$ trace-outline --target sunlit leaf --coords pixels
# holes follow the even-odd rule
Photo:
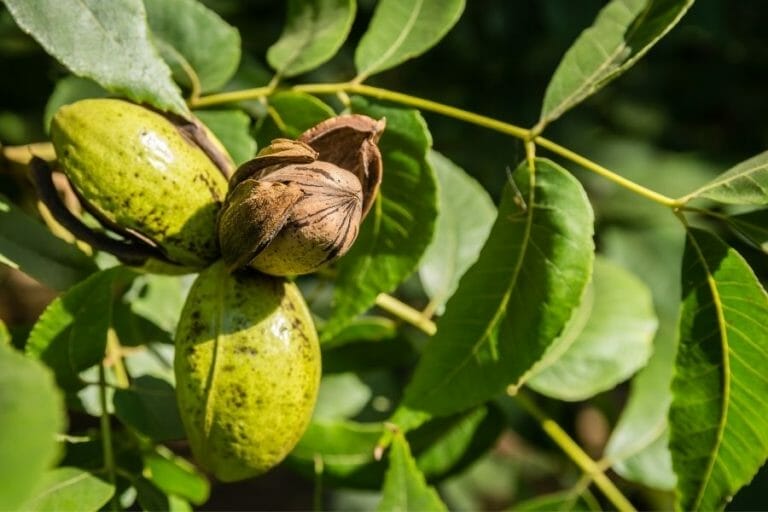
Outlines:
[[[430,151],[429,160],[436,173],[439,187],[439,208],[434,237],[422,260],[419,271],[421,281],[434,306],[441,312],[443,306],[456,289],[460,278],[476,259],[487,238],[496,216],[496,209],[488,194],[476,181],[443,155],[435,151]]]
[[[162,110],[169,110],[182,115],[188,114],[188,110],[178,88],[171,78],[171,72],[151,42],[144,5],[141,0],[112,0],[105,2],[98,0],[4,0],[5,4],[20,27],[35,38],[48,52],[75,74],[92,80],[108,90],[140,103],[148,103]]]
[[[389,293],[415,270],[432,237],[437,210],[436,183],[434,174],[427,160],[431,139],[424,120],[417,111],[377,105],[355,97],[352,103],[352,111],[378,119],[386,117],[387,127],[379,143],[386,171],[378,199],[364,222],[357,240],[349,253],[339,261],[333,312],[322,332],[322,339],[329,339],[341,330],[350,319],[372,307],[379,293]]]
[[[56,237],[42,224],[26,214],[0,194],[0,262],[19,269],[41,282],[57,290],[63,290],[82,280],[97,269],[96,264],[75,246]]]
[[[169,495],[174,495],[184,498],[197,505],[201,505],[207,501],[210,493],[210,485],[207,479],[201,474],[186,460],[163,449],[161,453],[150,454],[144,457],[145,477],[165,493]]]
[[[408,415],[407,410],[433,415],[443,415],[462,410],[486,401],[520,380],[542,356],[550,345],[560,334],[579,303],[591,275],[593,258],[593,214],[584,190],[576,179],[551,161],[537,158],[535,176],[525,163],[515,172],[515,185],[508,184],[505,188],[496,222],[477,261],[462,278],[458,290],[448,302],[445,313],[437,322],[437,332],[425,349],[408,388],[400,415]],[[405,428],[400,416],[392,419]]]
[[[730,169],[709,183],[683,198],[686,201],[697,198],[705,198],[728,204],[753,205],[768,205],[768,150],[741,163]]]
[[[192,86],[190,73],[194,73],[194,80],[198,81],[202,92],[212,91],[226,84],[236,71],[240,58],[240,39],[238,31],[198,0],[144,0],[148,20],[154,42],[164,59],[173,71],[173,75],[177,82],[187,86]]]
[[[356,2],[352,0],[288,0],[287,5],[287,18],[280,39],[267,50],[267,61],[282,76],[290,77],[312,70],[333,57],[346,39],[352,26],[356,10]]]
[[[683,510],[713,510],[722,508],[736,491],[751,480],[768,456],[768,381],[764,371],[768,362],[768,296],[744,259],[714,235],[705,231],[690,228],[682,268],[683,303],[680,318],[680,339],[672,387],[673,399],[670,410],[670,445],[674,470],[678,475],[677,508]]]
[[[357,79],[362,80],[371,75],[396,66],[401,63],[422,54],[440,41],[460,18],[464,8],[465,0],[380,0],[377,6],[367,31],[363,36],[355,52],[355,63],[358,73]]]
[[[692,4],[694,0],[613,0],[601,10],[592,26],[584,31],[565,54],[551,79],[546,91],[539,124],[540,129],[559,117],[565,112],[596,92],[629,68],[676,24]]]
[[[378,511],[396,511],[400,512],[415,511],[444,511],[448,508],[443,504],[435,490],[426,483],[424,476],[418,468],[405,438],[402,434],[396,434],[390,448],[389,459],[389,467],[387,471],[382,492],[382,499],[378,507]]]
[[[114,486],[86,471],[72,467],[61,467],[47,473],[40,485],[34,498],[24,506],[26,510],[56,511],[97,511],[111,499],[115,492]]]
[[[625,380],[645,364],[651,354],[651,342],[657,326],[650,291],[640,280],[620,267],[603,258],[598,258],[595,262],[593,278],[590,285],[592,298],[589,302],[589,315],[586,322],[570,344],[551,356],[549,352],[544,357],[545,364],[537,365],[535,376],[527,384],[538,392],[562,400],[583,400],[611,388]]]
[[[21,505],[32,495],[49,467],[53,465],[59,453],[58,443],[55,436],[64,430],[63,400],[55,386],[50,372],[36,361],[30,360],[6,345],[0,344],[0,462],[0,510],[19,510]]]
[[[107,333],[111,323],[113,298],[115,286],[128,284],[135,274],[124,267],[116,267],[94,274],[55,299],[46,309],[40,317],[31,332],[26,347],[27,354],[41,360],[54,371],[58,384],[67,389],[77,389],[82,385],[77,373],[99,363],[103,358],[107,341]]]

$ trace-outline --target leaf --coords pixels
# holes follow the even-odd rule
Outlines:
[[[33,36],[46,51],[76,75],[91,79],[109,91],[126,97],[138,103],[148,103],[164,111],[168,110],[184,116],[189,113],[178,88],[171,78],[171,71],[158,54],[151,42],[144,6],[141,0],[112,0],[108,2],[97,0],[5,0],[5,4],[21,29]]]
[[[134,276],[133,272],[124,267],[115,267],[94,274],[51,302],[33,327],[26,345],[27,354],[42,361],[53,370],[59,385],[66,389],[78,389],[82,385],[77,373],[100,362],[104,355],[107,338],[107,332],[111,323],[113,294],[116,286],[128,283]]]
[[[370,399],[372,394],[371,390],[354,372],[324,375],[322,378],[313,415],[313,420],[328,420],[348,418],[356,415],[363,409]]]
[[[673,490],[677,479],[672,469],[671,455],[667,447],[669,430],[667,418],[671,396],[670,385],[672,378],[677,342],[677,325],[679,313],[680,279],[679,263],[683,256],[684,237],[679,225],[673,224],[667,227],[632,230],[613,228],[603,231],[602,239],[605,252],[645,280],[652,291],[659,319],[659,328],[653,343],[654,352],[645,368],[633,378],[628,399],[605,449],[604,462],[624,478],[653,488]]]
[[[551,161],[537,158],[535,175],[524,162],[515,173],[515,185],[520,195],[516,194],[511,183],[505,187],[496,223],[477,261],[462,278],[458,290],[448,302],[445,313],[437,322],[437,333],[428,344],[405,392],[404,407],[392,420],[408,429],[400,419],[410,416],[409,410],[430,415],[444,415],[463,410],[486,401],[521,379],[560,334],[580,301],[591,274],[593,258],[593,214],[584,190],[576,179]]]
[[[186,86],[191,86],[190,68],[194,73],[195,78],[199,83],[201,93],[218,89],[227,83],[237,69],[241,54],[239,32],[202,3],[196,0],[144,0],[149,25],[154,41],[164,59],[171,68],[176,81]]]
[[[34,499],[25,504],[25,509],[51,511],[97,511],[111,499],[115,492],[114,486],[98,478],[91,473],[72,467],[61,467],[48,472],[45,476]]]
[[[768,381],[763,370],[768,364],[768,296],[744,259],[713,234],[692,228],[688,232],[682,270],[683,301],[679,327],[680,339],[672,386],[673,398],[669,415],[672,459],[678,482],[676,508],[684,510],[713,510],[723,508],[736,491],[751,480],[768,456]]]
[[[334,292],[334,310],[323,330],[321,340],[328,340],[340,331],[349,320],[371,307],[379,293],[389,293],[415,270],[432,237],[436,214],[436,186],[434,174],[427,160],[427,153],[432,141],[425,122],[418,111],[377,105],[356,97],[352,102],[352,111],[378,119],[386,116],[387,127],[379,143],[385,172],[379,196],[363,225],[355,245],[338,263],[338,275]]]
[[[421,55],[440,41],[461,17],[465,4],[464,0],[379,0],[371,21],[356,50],[354,59],[358,74],[356,80],[361,82],[371,75],[396,66],[407,60]]]
[[[590,314],[586,323],[569,346],[547,365],[537,367],[536,375],[527,382],[536,391],[550,397],[570,401],[584,400],[598,393],[612,388],[629,377],[646,364],[652,352],[651,343],[658,324],[653,308],[651,293],[642,281],[609,260],[600,257],[596,261],[591,285],[593,298],[589,305]]]
[[[0,346],[10,345],[12,340],[11,335],[7,327],[4,322],[0,318]]]
[[[251,118],[241,110],[205,110],[194,112],[195,116],[199,118],[216,136],[223,144],[235,163],[239,165],[254,157],[256,150],[256,143],[250,134]]]
[[[70,75],[63,78],[57,82],[51,95],[46,104],[44,114],[44,127],[48,133],[52,119],[57,110],[62,106],[70,104],[83,99],[105,97],[108,93],[99,85],[90,79],[78,77],[74,75]]]
[[[257,140],[259,147],[266,147],[274,138],[283,137],[295,139],[306,130],[327,119],[336,115],[332,108],[317,98],[306,93],[283,91],[269,97],[269,116],[265,117],[260,126],[257,135]]]
[[[429,154],[429,162],[435,170],[438,179],[439,199],[440,206],[436,224],[434,237],[423,257],[419,271],[420,278],[426,292],[439,313],[448,299],[455,291],[462,275],[476,260],[480,251],[488,236],[496,216],[496,209],[489,195],[476,181],[443,155],[432,150]]]
[[[565,112],[593,94],[631,67],[639,59],[678,22],[692,4],[694,0],[612,0],[598,15],[593,25],[580,35],[563,57],[547,88],[537,131],[541,131],[545,126],[561,116]]]
[[[207,479],[202,475],[186,460],[162,449],[162,453],[150,454],[144,458],[145,470],[145,476],[158,488],[166,494],[178,496],[198,505],[205,503],[209,499],[210,485]]]
[[[173,341],[171,335],[156,324],[142,315],[137,314],[131,309],[130,305],[124,302],[119,302],[113,305],[112,316],[112,325],[122,346],[135,347],[152,343],[162,343],[172,345]]]
[[[287,7],[287,19],[280,37],[267,51],[267,61],[281,76],[290,77],[312,70],[324,63],[334,56],[347,38],[355,17],[356,5],[355,0],[289,0]]]
[[[588,493],[584,495],[576,494],[571,490],[542,495],[517,504],[511,509],[517,512],[532,512],[539,511],[543,512],[558,511],[598,511],[602,510],[599,503]]]
[[[63,290],[80,281],[97,270],[96,264],[76,247],[55,236],[42,224],[26,214],[0,194],[0,262],[22,271],[44,284],[58,290]]]
[[[58,458],[59,446],[55,436],[66,429],[62,398],[54,383],[50,372],[37,362],[29,359],[4,344],[0,344],[0,419],[0,501],[0,510],[16,510],[32,495],[45,472]]]
[[[178,409],[174,388],[167,381],[148,375],[134,378],[129,389],[115,389],[113,401],[116,415],[124,424],[134,428],[139,432],[158,442],[173,440],[184,439],[185,435]]]
[[[389,456],[390,465],[387,471],[382,492],[382,499],[377,510],[382,511],[446,511],[447,507],[443,504],[438,495],[432,487],[428,486],[423,475],[417,467],[407,442],[402,434],[398,434],[394,437]]]
[[[726,222],[738,233],[765,253],[768,253],[768,209],[758,210],[730,216],[726,218]]]
[[[388,340],[396,337],[397,333],[397,326],[395,322],[389,318],[374,316],[364,316],[352,320],[340,331],[333,337],[324,342],[322,348],[326,350],[357,342]]]
[[[705,198],[728,204],[749,205],[768,205],[768,150],[739,164],[722,174],[714,180],[681,199],[683,203],[696,198]]]

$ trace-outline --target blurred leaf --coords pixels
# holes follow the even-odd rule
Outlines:
[[[0,262],[21,270],[42,283],[57,290],[64,290],[76,283],[81,281],[97,270],[96,264],[75,246],[56,237],[41,223],[37,221],[12,204],[8,199],[0,194]]]
[[[535,512],[539,511],[543,512],[558,511],[563,512],[567,511],[571,512],[580,511],[598,511],[602,510],[599,503],[590,495],[585,496],[576,494],[572,491],[562,491],[536,497],[517,504],[512,508],[513,511],[520,512]]]
[[[208,500],[210,492],[210,485],[207,479],[202,475],[188,462],[183,458],[175,456],[171,452],[164,454],[150,454],[144,458],[145,470],[145,477],[166,494],[178,496],[184,498],[197,505],[201,505]]]
[[[727,217],[726,221],[732,228],[765,253],[768,253],[768,209],[757,210]]]
[[[354,59],[358,74],[356,80],[363,82],[368,76],[396,66],[427,51],[441,40],[460,18],[465,6],[464,0],[379,0],[370,23],[356,50]]]
[[[55,386],[50,372],[37,362],[29,359],[7,346],[0,343],[0,462],[0,510],[16,510],[32,495],[48,468],[54,464],[59,454],[59,445],[55,436],[66,429],[63,411],[63,400]]]
[[[127,303],[123,302],[114,303],[112,314],[113,326],[122,346],[126,346],[135,347],[151,343],[161,343],[172,344],[173,342],[171,335],[156,324],[145,317],[135,313]]]
[[[327,420],[349,418],[359,413],[372,396],[371,390],[355,373],[347,372],[348,373],[326,375],[322,378],[313,415],[313,420]]]
[[[651,344],[658,322],[655,315],[650,291],[640,280],[622,268],[603,258],[596,258],[591,286],[593,299],[590,303],[590,313],[586,324],[570,345],[547,365],[537,366],[535,374],[528,383],[535,391],[554,398],[571,401],[584,400],[598,393],[612,388],[629,377],[645,365],[653,350]],[[548,353],[543,361],[548,359]]]
[[[405,437],[401,433],[394,436],[389,455],[389,467],[387,471],[382,492],[382,499],[377,510],[382,511],[408,511],[412,510],[425,511],[442,511],[447,509],[434,489],[427,484],[423,475],[416,465]]]
[[[216,136],[222,143],[234,161],[235,165],[239,165],[254,157],[257,149],[255,140],[250,135],[251,118],[241,110],[201,110],[193,112]]]
[[[437,194],[434,174],[427,160],[427,153],[431,143],[431,138],[424,120],[418,111],[381,106],[356,97],[352,101],[352,111],[378,119],[386,117],[387,127],[379,143],[386,172],[379,195],[364,223],[355,245],[338,263],[338,275],[334,292],[334,311],[322,331],[322,340],[334,337],[352,318],[372,307],[379,293],[389,293],[414,271],[432,236],[435,223]]]
[[[711,233],[691,228],[688,233],[682,268],[683,303],[680,319],[680,340],[672,385],[673,399],[669,413],[672,462],[678,477],[676,508],[686,510],[713,510],[723,508],[736,491],[751,480],[768,456],[768,382],[762,369],[768,366],[768,296],[744,259]]]
[[[639,59],[678,22],[692,4],[694,0],[612,0],[598,15],[593,25],[582,33],[565,54],[551,79],[546,91],[539,124],[541,129],[559,117],[565,112],[596,92],[633,65]]]
[[[705,198],[728,204],[751,205],[768,205],[768,150],[739,164],[722,174],[714,180],[681,199],[687,201],[697,198]]]
[[[57,82],[51,95],[46,104],[44,114],[44,125],[46,132],[49,130],[52,118],[58,109],[62,106],[67,105],[86,98],[99,98],[109,95],[100,85],[89,79],[73,75],[68,75]]]
[[[142,347],[142,349],[129,352],[124,359],[125,364],[130,374],[134,377],[145,375],[156,377],[167,382],[174,386],[175,380],[173,370],[174,347],[170,344],[162,344],[152,343]]]
[[[353,319],[333,337],[323,343],[322,348],[326,350],[355,342],[388,340],[394,338],[397,333],[397,327],[394,321],[388,318],[376,316],[364,316]]]
[[[407,429],[405,421],[418,423],[418,415],[443,415],[466,409],[490,399],[511,384],[516,384],[544,354],[549,346],[560,334],[580,301],[591,274],[593,258],[593,218],[590,204],[579,182],[563,169],[550,161],[537,158],[535,176],[524,162],[515,173],[515,188],[509,183],[505,188],[496,222],[478,260],[463,277],[457,291],[448,302],[445,314],[437,321],[437,332],[425,349],[406,392],[403,409],[392,420]],[[409,411],[419,411],[414,417]]]
[[[2,319],[0,319],[0,346],[10,345],[12,340],[11,335]]]
[[[480,251],[488,236],[496,216],[496,209],[487,192],[470,176],[444,156],[432,150],[429,154],[429,161],[436,173],[438,179],[439,208],[434,237],[422,260],[419,273],[424,289],[440,314],[445,303],[455,291],[463,274],[476,260]]]
[[[288,0],[287,5],[287,18],[280,38],[267,50],[267,61],[281,76],[290,77],[312,70],[324,63],[335,55],[346,39],[352,26],[356,10],[356,2],[352,0]]]
[[[38,489],[37,495],[25,505],[25,509],[47,511],[97,511],[108,502],[115,492],[114,486],[98,478],[91,473],[72,467],[60,467],[47,473]]]
[[[137,500],[142,510],[149,512],[154,511],[165,511],[170,509],[169,497],[150,482],[147,478],[139,477],[132,482],[137,492]]]
[[[175,390],[168,382],[152,376],[145,375],[134,379],[129,389],[115,389],[113,401],[116,415],[122,422],[154,440],[159,442],[173,440],[184,439],[185,435],[176,400]]]
[[[137,276],[132,287],[125,295],[124,301],[128,302],[135,313],[148,319],[167,332],[174,333],[185,300],[194,275],[186,276],[172,276],[151,274]]]
[[[195,74],[202,93],[220,88],[234,75],[240,60],[240,37],[238,31],[198,0],[144,0],[148,21],[152,34],[152,39],[166,62],[172,68],[174,80],[188,87],[192,85],[190,70]]]
[[[269,116],[265,117],[260,126],[257,135],[257,141],[260,147],[265,147],[274,139],[279,137],[296,138],[302,133],[320,122],[336,115],[332,108],[314,96],[299,92],[283,91],[269,97]]]
[[[677,484],[668,447],[668,428],[667,415],[671,398],[670,385],[673,371],[677,340],[677,329],[680,289],[680,276],[679,263],[682,258],[684,234],[680,226],[672,224],[668,227],[637,230],[610,229],[603,232],[603,243],[606,253],[642,278],[652,290],[659,318],[659,327],[654,342],[654,352],[645,368],[638,373],[632,381],[628,400],[606,446],[605,458],[615,471],[624,478],[653,488],[671,490]]]
[[[148,103],[164,111],[169,110],[181,115],[188,115],[188,110],[178,88],[171,78],[171,71],[158,54],[150,39],[145,10],[142,0],[112,0],[108,2],[97,0],[5,0],[5,4],[20,27],[35,38],[45,50],[76,75],[91,79],[106,89],[139,103]]]
[[[113,296],[116,285],[125,286],[135,275],[132,271],[124,267],[115,267],[94,274],[84,281],[76,285],[50,303],[34,326],[27,342],[26,353],[44,362],[54,371],[58,385],[66,389],[77,389],[82,385],[77,373],[100,362],[104,356],[107,339],[107,332],[111,323]]]

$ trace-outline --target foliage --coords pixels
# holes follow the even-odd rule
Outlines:
[[[641,59],[672,38],[694,0],[610,0],[589,24],[564,1],[541,2],[562,45],[559,65],[539,38],[542,51],[509,57],[513,48],[488,48],[467,57],[476,66],[524,67],[536,59],[541,83],[514,83],[514,96],[470,79],[472,99],[451,98],[452,57],[459,60],[468,40],[483,3],[427,0],[293,0],[233,27],[240,8],[231,2],[187,0],[4,0],[0,51],[12,55],[11,33],[56,71],[59,79],[46,98],[34,95],[34,121],[42,138],[59,106],[89,97],[123,97],[189,119],[193,114],[218,137],[237,165],[277,137],[293,138],[322,120],[344,113],[364,114],[388,123],[379,144],[384,162],[382,189],[351,251],[329,269],[296,278],[319,327],[324,370],[317,406],[306,432],[278,472],[249,481],[249,486],[298,476],[313,483],[315,508],[410,510],[515,507],[521,509],[721,509],[754,478],[768,457],[768,330],[768,297],[764,287],[768,241],[768,152],[700,156],[657,147],[654,112],[626,102],[621,83],[650,85],[628,71],[640,65],[653,79],[656,63]],[[8,273],[24,273],[55,293],[26,329],[7,318],[0,327],[0,509],[188,509],[216,502],[238,488],[213,481],[193,464],[175,397],[172,338],[193,276],[165,276],[130,268],[78,241],[38,201],[28,182],[31,155],[56,162],[52,147],[23,132],[13,137],[0,113],[0,261]],[[456,106],[486,101],[502,105],[491,118]],[[588,119],[596,110],[612,120],[597,131]],[[432,48],[440,68],[421,68]],[[424,84],[428,99],[402,93]],[[510,124],[507,119],[531,120],[531,128]],[[77,198],[64,186],[60,193],[77,206]],[[85,224],[95,224],[89,214],[76,208]],[[276,509],[288,502],[253,505]],[[542,440],[539,426],[559,450]],[[515,5],[523,19],[529,6]]]

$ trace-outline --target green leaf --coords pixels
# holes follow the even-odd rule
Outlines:
[[[338,275],[334,292],[334,310],[322,332],[322,340],[328,340],[341,330],[349,320],[371,307],[379,293],[389,293],[415,270],[432,237],[437,212],[435,176],[427,160],[427,153],[432,141],[425,122],[418,111],[375,105],[355,96],[352,102],[352,111],[378,119],[386,117],[387,127],[379,143],[382,154],[385,172],[379,196],[364,223],[355,245],[338,263]]]
[[[0,195],[0,262],[22,271],[41,282],[57,290],[63,290],[82,280],[97,269],[96,264],[75,246],[66,242],[52,234],[45,226],[31,217],[15,206],[4,196]]]
[[[151,42],[144,5],[141,0],[113,0],[106,2],[99,0],[5,0],[5,4],[21,29],[33,36],[47,52],[58,60],[76,75],[91,79],[109,91],[126,97],[138,103],[148,103],[162,110],[169,110],[181,115],[188,115],[188,110],[178,88],[171,78],[171,71],[158,54]]]
[[[713,234],[691,228],[688,233],[682,269],[683,301],[679,327],[680,339],[672,387],[673,399],[670,410],[670,446],[674,469],[678,477],[677,508],[684,510],[713,510],[723,508],[736,491],[751,480],[768,456],[768,380],[764,371],[768,362],[768,296],[745,260]]]
[[[171,334],[161,328],[155,323],[145,317],[135,313],[132,309],[130,305],[124,302],[119,302],[113,305],[112,318],[112,325],[122,346],[135,347],[152,343],[163,343],[173,345],[173,340]]]
[[[394,338],[397,334],[397,326],[395,322],[388,318],[376,316],[364,316],[352,320],[340,331],[331,338],[324,342],[322,348],[326,350],[355,342],[388,340]]]
[[[124,295],[124,300],[130,304],[133,311],[137,314],[145,317],[167,332],[174,332],[189,289],[195,275],[183,276],[175,276],[148,274],[139,276],[135,279],[132,288]]]
[[[0,502],[0,510],[16,510],[32,495],[45,472],[58,459],[59,447],[55,436],[64,430],[63,400],[55,386],[50,372],[37,362],[29,359],[4,344],[0,344],[0,417]]]
[[[365,406],[372,396],[371,390],[355,373],[347,372],[323,376],[319,387],[318,396],[313,415],[313,420],[329,420],[347,418],[357,415]]]
[[[148,375],[144,375],[133,380],[129,389],[115,389],[113,401],[116,415],[124,424],[132,427],[141,433],[158,442],[173,440],[184,439],[185,435],[178,409],[174,388],[167,381]]]
[[[576,494],[570,490],[538,496],[537,497],[514,505],[513,510],[516,512],[534,512],[538,511],[545,512],[558,511],[562,512],[569,511],[598,511],[602,510],[600,505],[587,491],[584,495]]]
[[[356,50],[354,59],[358,74],[356,80],[363,81],[371,75],[396,66],[427,51],[441,40],[460,18],[465,6],[464,0],[379,0],[368,29],[363,36]]]
[[[654,342],[654,352],[646,367],[633,378],[627,402],[606,446],[604,459],[623,478],[652,488],[670,490],[674,489],[677,479],[673,471],[668,442],[669,429],[667,419],[671,395],[670,385],[672,378],[677,342],[677,325],[679,313],[680,279],[680,267],[684,245],[684,233],[678,223],[669,226],[631,230],[614,227],[603,231],[602,240],[604,249],[613,259],[643,278],[652,290],[659,319],[659,327]]]
[[[0,346],[9,345],[11,344],[12,338],[10,333],[7,327],[4,322],[0,318]]]
[[[515,173],[515,186],[508,184],[505,188],[496,222],[478,260],[463,277],[457,291],[447,304],[445,314],[437,321],[437,332],[425,349],[406,392],[403,410],[392,420],[407,428],[399,419],[410,416],[409,410],[432,415],[443,415],[469,408],[495,396],[511,384],[517,384],[561,333],[580,301],[591,274],[593,259],[593,214],[584,190],[576,179],[551,161],[537,158],[535,175],[524,162]]]
[[[443,504],[438,495],[432,487],[428,486],[423,475],[416,465],[405,437],[401,434],[396,434],[390,449],[389,459],[390,463],[386,475],[382,492],[382,499],[377,510],[382,511],[400,511],[404,512],[413,510],[424,511],[447,511],[447,507]]]
[[[593,94],[629,68],[639,59],[678,22],[692,4],[694,0],[613,0],[601,10],[592,26],[584,31],[565,54],[551,79],[546,91],[540,119],[537,129],[541,130],[568,110]]]
[[[256,150],[256,143],[250,134],[251,119],[246,113],[240,110],[205,110],[193,112],[216,136],[223,144],[237,166],[254,157]]]
[[[89,79],[80,77],[73,75],[69,75],[58,81],[55,86],[53,91],[46,104],[44,114],[44,126],[47,132],[50,128],[51,120],[58,109],[62,106],[70,104],[83,99],[105,97],[108,93],[100,85]]]
[[[149,26],[155,43],[164,59],[171,68],[176,81],[188,87],[196,80],[199,84],[200,92],[207,92],[218,89],[227,83],[237,69],[241,54],[239,32],[202,3],[196,0],[144,0]],[[189,75],[194,72],[194,78]]]
[[[356,2],[352,0],[289,0],[287,7],[287,18],[281,37],[267,50],[267,61],[281,76],[290,77],[312,70],[324,63],[335,55],[346,39],[352,26],[356,10]]]
[[[257,135],[257,140],[259,147],[266,147],[274,138],[283,137],[295,139],[303,132],[321,122],[336,115],[332,108],[314,96],[299,92],[283,91],[269,97],[269,115],[265,117],[260,126]]]
[[[210,492],[210,485],[207,479],[201,474],[188,462],[183,458],[175,456],[165,449],[161,449],[161,453],[151,454],[144,458],[145,470],[145,476],[158,488],[166,494],[178,496],[198,505],[205,503],[208,499]]]
[[[47,473],[43,479],[36,496],[25,505],[25,509],[47,511],[97,511],[111,499],[115,492],[114,486],[98,478],[91,473],[72,467],[60,467]]]
[[[134,273],[124,267],[115,267],[94,274],[51,302],[36,323],[31,332],[26,347],[27,354],[41,360],[54,371],[58,385],[66,389],[78,389],[82,384],[77,374],[103,360],[108,332],[111,322],[114,291],[118,285],[126,285],[134,277]]]
[[[768,254],[768,209],[757,210],[727,217],[726,221],[735,231],[764,252]]]
[[[692,199],[699,198],[711,199],[722,203],[744,205],[768,205],[768,150],[739,164],[722,174],[714,180],[681,199],[686,202]]]
[[[589,316],[586,323],[570,345],[559,350],[559,357],[547,353],[528,384],[538,392],[557,399],[573,401],[584,400],[598,393],[612,388],[629,377],[646,364],[652,352],[652,340],[658,324],[653,308],[651,293],[642,281],[617,265],[604,258],[596,258],[591,286],[593,299],[588,304]]]
[[[476,181],[443,155],[432,150],[429,154],[429,161],[437,174],[440,206],[436,224],[434,238],[425,253],[419,271],[419,275],[424,288],[432,303],[440,314],[445,303],[455,291],[461,277],[477,258],[480,251],[488,236],[496,216],[496,209],[489,195]]]

